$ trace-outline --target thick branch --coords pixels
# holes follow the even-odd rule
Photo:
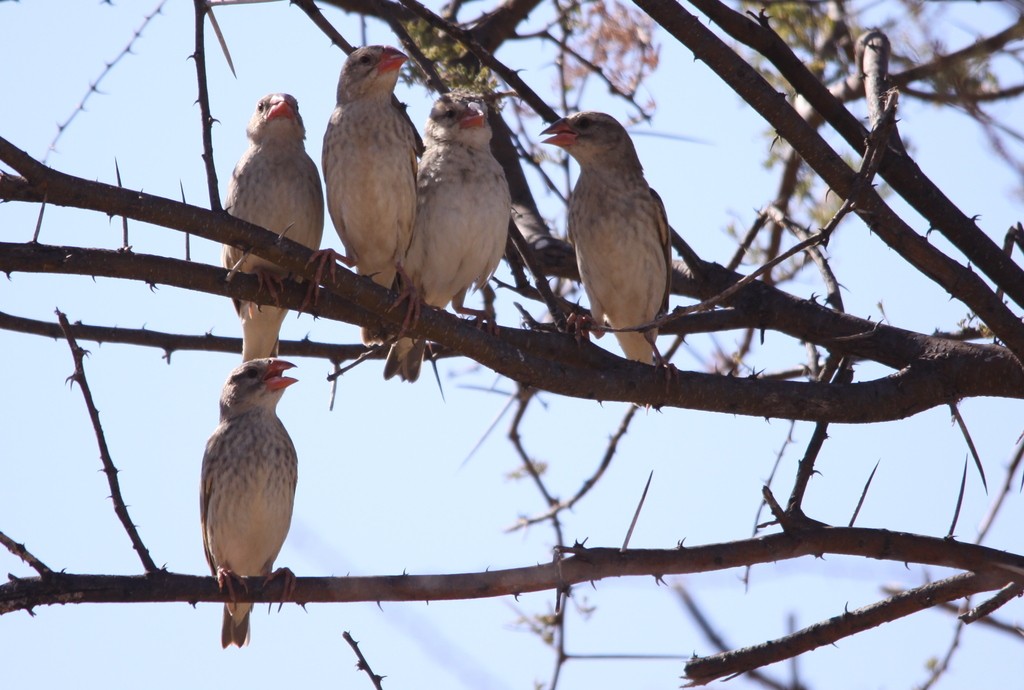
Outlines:
[[[298,577],[290,601],[304,603],[457,600],[498,597],[548,590],[614,577],[674,575],[714,571],[809,556],[819,558],[824,554],[842,554],[897,562],[943,566],[987,575],[984,589],[997,589],[1014,579],[1010,568],[1024,569],[1024,556],[945,539],[865,528],[822,527],[725,543],[688,548],[623,550],[616,548],[563,547],[558,550],[568,557],[553,563],[511,569],[447,575],[410,575],[367,577]],[[215,578],[158,571],[142,576],[79,575],[56,573],[46,578],[16,578],[0,586],[0,614],[45,605],[78,603],[225,602],[229,595],[219,589]],[[262,603],[282,601],[284,582],[246,577],[247,593],[236,592],[238,599]]]
[[[230,353],[240,353],[242,348],[242,338],[218,336],[207,333],[203,335],[187,335],[163,332],[144,328],[140,329],[86,325],[74,323],[75,338],[102,343],[116,343],[158,348],[165,351],[165,357],[169,360],[172,353],[181,350]],[[364,355],[366,351],[366,346],[354,344],[336,344],[315,342],[308,339],[294,341],[282,340],[279,344],[279,356],[284,357],[302,357],[321,358],[334,362],[351,360]],[[15,316],[0,311],[0,329],[55,338],[64,336],[57,323]]]
[[[572,336],[505,328],[497,335],[482,331],[448,313],[426,308],[409,334],[439,342],[522,384],[577,398],[620,401],[767,417],[853,423],[899,419],[961,398],[985,395],[1024,397],[1021,371],[1004,358],[1002,375],[992,375],[993,361],[982,359],[920,361],[892,376],[873,381],[846,385],[730,377],[681,371],[668,383],[656,368],[619,358],[588,343],[578,344]],[[0,243],[0,272],[26,271],[129,278],[255,301],[267,301],[255,276],[238,274],[228,283],[224,269],[160,257],[101,250]],[[391,309],[394,294],[348,271],[339,271],[333,283],[321,292],[317,311],[320,316],[361,325],[384,321],[398,328],[403,315]],[[223,234],[243,233],[272,238],[261,254],[278,264],[302,272],[310,250],[220,213]],[[280,305],[297,310],[305,297],[305,286],[288,280],[280,294]],[[208,233],[213,224],[195,222],[196,229]],[[994,354],[1001,348],[970,346]],[[212,214],[197,208],[194,213]]]

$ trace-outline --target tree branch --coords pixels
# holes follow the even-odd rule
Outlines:
[[[711,68],[778,131],[841,198],[850,199],[856,187],[859,177],[827,143],[760,74],[698,20],[672,0],[633,0],[643,9]],[[857,199],[857,212],[871,230],[918,270],[970,307],[1007,345],[1020,362],[1024,359],[1024,325],[973,271],[944,255],[919,235],[888,206],[875,189],[868,187]],[[851,123],[847,129],[856,128],[856,133],[840,131],[860,153],[864,151],[867,132],[860,124],[805,67],[773,32],[710,0],[691,0],[741,41],[752,44],[774,62],[783,62],[787,70],[785,74],[834,127]],[[983,267],[999,285],[1012,283],[1020,303],[1024,305],[1024,273],[939,192],[935,189],[935,207],[951,206],[948,217],[936,218],[937,208],[919,209],[936,227],[950,224],[949,218],[962,218],[968,222],[977,241],[967,254],[974,262],[980,245],[991,244],[998,257],[986,256]],[[913,165],[908,159],[889,153],[882,162],[881,169],[884,176],[887,166],[904,170]],[[926,189],[934,188],[921,173],[915,181]],[[885,178],[896,187],[891,175]],[[901,185],[906,196],[913,196]],[[895,159],[906,163],[891,164]]]
[[[697,686],[790,658],[880,625],[944,603],[994,588],[1001,578],[993,574],[979,574],[968,572],[894,595],[883,601],[851,611],[815,624],[787,636],[742,649],[693,660],[687,663],[685,668],[686,678],[691,681],[685,687]]]
[[[975,573],[973,592],[999,589],[1015,577],[1013,570],[1024,571],[1024,556],[952,540],[874,529],[837,527],[817,527],[707,546],[667,549],[639,549],[559,547],[555,550],[564,557],[552,563],[517,568],[458,574],[408,575],[365,577],[301,577],[296,579],[293,593],[284,601],[300,603],[463,600],[500,597],[548,590],[615,577],[675,575],[708,572],[810,556],[818,558],[825,554],[841,554],[896,562],[943,566]],[[0,614],[46,605],[81,603],[194,602],[227,602],[230,595],[218,588],[216,578],[157,571],[138,576],[90,575],[56,573],[46,578],[16,578],[0,586]],[[247,590],[234,592],[238,601],[279,602],[285,593],[285,582],[258,577],[243,578]]]
[[[56,313],[62,330],[70,348],[75,367],[72,375],[68,377],[68,381],[77,383],[81,390],[97,438],[103,470],[107,477],[114,509],[143,565],[146,572],[151,573],[158,570],[131,519],[121,492],[117,476],[118,472],[113,463],[101,424],[98,410],[95,405],[84,371],[84,356],[88,353],[78,346],[74,336],[73,329],[65,314],[57,310]]]

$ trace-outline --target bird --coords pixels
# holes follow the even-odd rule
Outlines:
[[[232,371],[223,388],[220,400],[220,422],[207,442],[201,472],[200,511],[206,560],[222,591],[226,588],[234,601],[236,587],[245,587],[239,576],[262,576],[270,579],[284,577],[286,595],[294,583],[294,575],[285,568],[270,572],[290,528],[297,478],[297,457],[294,444],[275,411],[285,389],[297,380],[282,374],[295,365],[279,359],[263,358],[246,362]],[[221,643],[224,648],[248,644],[250,635],[249,616],[253,604],[231,601],[224,606]]]
[[[412,236],[416,207],[417,135],[406,115],[392,99],[401,66],[408,58],[400,50],[387,46],[373,45],[358,48],[348,56],[341,71],[337,89],[337,104],[329,119],[323,142],[322,161],[329,214],[347,254],[341,259],[356,268],[358,274],[370,277],[377,285],[393,289],[397,270],[401,271]],[[383,340],[379,329],[362,329],[363,342],[369,344]],[[318,272],[319,276],[329,255],[325,252]]]
[[[541,132],[551,137],[542,142],[561,147],[579,164],[580,172],[570,197],[568,213],[568,235],[576,250],[578,267],[594,320],[599,324],[606,322],[613,328],[630,328],[652,321],[667,308],[671,277],[670,235],[664,206],[659,196],[649,187],[633,143],[624,127],[609,114],[585,110],[560,119]],[[657,329],[641,332],[614,332],[626,358],[640,362],[664,364],[655,344]]]
[[[464,307],[464,301],[469,289],[482,287],[496,270],[506,246],[511,205],[509,189],[503,169],[490,150],[491,129],[487,121],[487,105],[482,97],[467,93],[457,92],[444,95],[435,102],[425,126],[425,151],[420,163],[417,179],[417,206],[413,236],[405,267],[419,297],[428,305],[443,309],[451,302],[456,313],[475,316],[482,321],[488,316],[484,311]],[[398,374],[403,380],[413,382],[419,377],[426,341],[400,337],[392,346],[385,365],[384,375],[387,380]]]
[[[324,200],[318,169],[304,148],[305,130],[296,99],[289,94],[273,93],[259,99],[247,129],[249,146],[235,167],[229,183],[225,207],[229,214],[262,227],[315,250],[319,250],[324,226]],[[279,307],[234,299],[235,309],[241,321],[243,336],[242,359],[246,361],[277,355],[280,329],[288,310]],[[220,255],[223,268],[256,274],[276,301],[276,287],[287,272],[265,259],[252,255],[235,246],[224,244]]]

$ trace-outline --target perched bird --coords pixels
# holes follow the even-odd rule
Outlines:
[[[329,213],[347,254],[344,260],[379,285],[391,289],[404,260],[411,240],[416,206],[416,133],[406,116],[393,102],[392,97],[401,66],[408,58],[396,49],[384,46],[365,46],[354,51],[344,63],[337,88],[337,105],[330,118],[324,137],[322,161]],[[363,328],[363,341],[368,344],[377,341],[379,334]]]
[[[485,312],[465,307],[464,300],[470,287],[480,288],[494,273],[506,247],[511,201],[505,173],[490,151],[491,130],[487,122],[487,107],[481,98],[463,94],[441,96],[434,106],[425,125],[425,152],[421,160],[417,180],[417,207],[412,243],[408,252],[405,268],[419,296],[426,304],[443,309],[451,302],[456,313],[486,318]],[[426,341],[401,338],[392,347],[383,372],[388,380],[396,374],[408,382],[418,379]]]
[[[628,328],[652,321],[667,308],[671,276],[670,240],[667,219],[661,199],[649,188],[633,144],[626,130],[612,116],[597,112],[580,112],[556,121],[541,133],[552,136],[543,142],[565,149],[580,165],[580,173],[570,198],[568,217],[568,235],[576,250],[579,272],[589,300],[594,320],[618,328]],[[643,332],[615,332],[616,336],[627,358],[638,361],[663,363],[655,345],[657,330]]]
[[[233,170],[224,207],[231,215],[263,227],[315,250],[319,249],[324,226],[324,203],[319,172],[304,148],[305,131],[295,98],[287,94],[271,94],[259,99],[247,129],[249,147]],[[244,301],[234,300],[235,308],[241,320],[243,333],[243,361],[276,355],[280,328],[287,313],[286,309]],[[222,265],[231,271],[240,261],[239,271],[258,274],[261,283],[276,298],[275,282],[278,286],[285,271],[273,263],[253,255],[246,256],[242,249],[225,244],[222,248]]]
[[[224,386],[220,401],[220,423],[207,442],[202,468],[200,504],[203,539],[207,561],[222,590],[226,588],[234,600],[236,586],[245,586],[238,576],[284,577],[287,591],[294,583],[294,577],[288,569],[271,570],[290,527],[297,476],[297,454],[289,435],[275,411],[284,389],[297,381],[281,374],[295,365],[276,359],[258,359],[244,363],[233,371]],[[249,639],[249,615],[253,604],[230,602],[223,609],[222,646],[245,646]]]

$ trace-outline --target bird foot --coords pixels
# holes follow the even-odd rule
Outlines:
[[[231,601],[237,601],[237,597],[235,587],[238,587],[240,591],[247,593],[248,589],[243,579],[238,575],[228,568],[218,567],[217,572],[218,589],[222,592],[226,590]]]
[[[324,278],[325,273],[329,274],[332,282],[335,278],[338,261],[349,267],[354,266],[354,261],[332,249],[328,248],[314,252],[306,265],[316,264],[313,282],[308,286],[306,294],[300,306],[300,311],[307,311],[310,304],[316,305],[318,301],[319,290]]]
[[[654,356],[654,366],[658,369],[663,371],[664,373],[667,386],[678,379],[678,370],[675,365],[663,357],[655,343],[651,341],[651,345]]]
[[[415,326],[418,322],[422,307],[422,300],[412,280],[400,262],[395,265],[401,287],[398,297],[388,309],[389,311],[398,307],[403,301],[407,303],[405,316],[397,338],[401,337],[410,328]]]
[[[284,604],[292,598],[296,587],[296,578],[292,571],[287,567],[283,567],[277,569],[267,576],[264,583],[264,586],[277,579],[283,579],[283,591],[278,610],[279,612]]]
[[[493,335],[498,335],[499,329],[494,314],[486,310],[482,310],[474,309],[462,306],[453,306],[454,311],[461,315],[471,317],[476,327]]]
[[[572,312],[566,318],[566,331],[574,336],[578,344],[589,339],[594,321],[592,317],[588,314],[580,312]],[[600,337],[600,332],[595,336]]]
[[[259,285],[258,291],[262,291],[265,289],[274,301],[275,305],[279,305],[280,293],[284,286],[284,280],[281,275],[271,270],[264,268],[255,268],[254,273],[257,277]]]

